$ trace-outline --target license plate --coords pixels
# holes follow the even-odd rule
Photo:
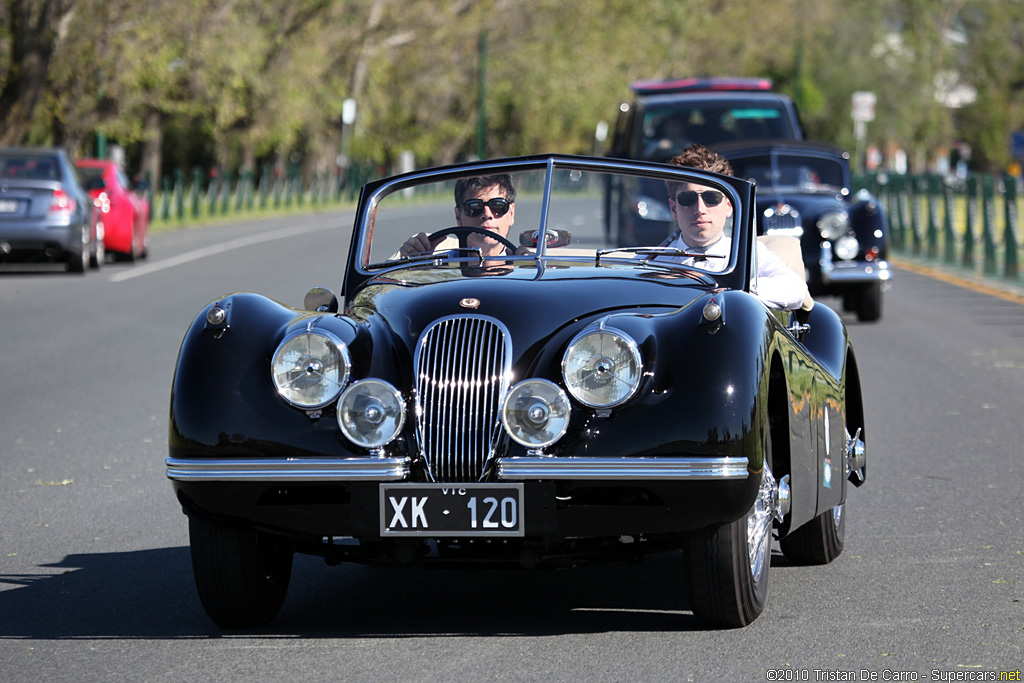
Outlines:
[[[504,536],[520,537],[524,535],[523,516],[523,484],[459,484],[380,484],[380,530],[382,536],[418,536],[433,537]]]
[[[19,204],[16,200],[0,200],[0,213],[13,213],[18,210]]]

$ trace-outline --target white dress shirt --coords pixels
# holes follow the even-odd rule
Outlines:
[[[767,305],[773,308],[786,309],[799,309],[808,293],[804,279],[789,267],[774,253],[758,240],[755,257],[757,265],[756,277],[753,287],[753,293]],[[668,260],[712,272],[722,271],[728,264],[731,247],[731,239],[723,236],[716,242],[706,247],[691,247],[684,242],[680,233],[665,246],[691,253],[700,253],[719,258],[696,259],[691,257],[659,256],[656,260]]]

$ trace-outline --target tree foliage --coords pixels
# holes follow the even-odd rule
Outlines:
[[[766,76],[797,101],[810,137],[855,147],[849,103],[853,92],[866,89],[878,94],[877,119],[868,126],[869,143],[906,149],[923,164],[934,150],[960,140],[971,145],[975,166],[992,168],[1009,162],[1009,132],[1024,127],[1024,2],[995,0],[886,0],[854,4],[839,0],[646,0],[592,0],[584,4],[549,0],[0,0],[0,144],[62,144],[81,154],[95,153],[98,134],[125,146],[139,163],[156,174],[169,167],[211,163],[233,169],[300,160],[311,170],[335,165],[339,152],[388,166],[408,150],[420,165],[445,163],[477,154],[478,124],[484,123],[486,156],[594,151],[596,123],[613,119],[632,79],[709,75]],[[343,102],[357,101],[356,125],[347,131],[341,121]]]

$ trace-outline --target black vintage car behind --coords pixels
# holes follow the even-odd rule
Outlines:
[[[340,291],[313,287],[297,307],[251,293],[225,294],[200,307],[182,342],[173,382],[166,472],[189,522],[194,577],[205,611],[222,627],[254,626],[274,618],[285,598],[295,552],[321,556],[330,564],[349,562],[516,567],[540,571],[587,561],[639,559],[646,554],[683,551],[683,574],[664,589],[667,605],[689,592],[691,610],[710,626],[748,625],[766,606],[773,536],[790,562],[824,565],[844,549],[847,492],[864,482],[866,430],[857,361],[841,317],[820,303],[798,311],[773,310],[755,296],[754,186],[745,180],[660,164],[545,155],[429,169],[373,182],[363,188]],[[600,203],[610,175],[617,182],[695,182],[728,196],[736,215],[726,254],[714,257],[658,247],[623,247],[605,239]],[[459,211],[494,211],[512,232],[458,224],[454,188],[462,181],[513,188],[498,198],[461,203]],[[408,250],[410,236],[423,232],[432,236],[429,251]]]
[[[608,156],[623,159],[638,159],[665,162],[693,143],[711,147],[728,142],[768,138],[800,140],[804,136],[795,105],[789,97],[773,90],[771,80],[763,78],[700,77],[666,80],[644,80],[631,82],[632,102],[621,102],[612,134]],[[632,184],[611,184],[606,191],[605,227],[608,233],[621,245],[634,246],[659,243],[674,229],[666,198],[659,183],[642,181]]]
[[[860,321],[876,321],[882,317],[882,295],[893,279],[887,261],[887,225],[882,205],[866,190],[851,194],[851,178],[848,153],[834,146],[820,143],[777,140],[765,140],[719,145],[716,150],[731,161],[735,175],[757,183],[756,217],[759,234],[791,235],[800,238],[809,287],[813,296],[832,295],[842,297],[844,310],[855,311]]]

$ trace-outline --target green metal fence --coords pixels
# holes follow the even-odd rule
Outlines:
[[[975,274],[1019,282],[1021,250],[1018,214],[1019,180],[1014,177],[974,174],[964,178],[932,174],[922,175],[899,175],[878,173],[860,176],[854,180],[855,189],[867,189],[877,197],[885,208],[889,224],[890,246],[896,252],[963,269]]]
[[[159,188],[150,189],[151,220],[154,225],[177,224],[266,213],[320,208],[355,202],[362,184],[379,176],[373,166],[357,165],[304,177],[296,166],[280,172],[267,165],[257,174],[250,171],[235,172],[195,167],[188,171],[179,167],[171,175],[163,177]]]

